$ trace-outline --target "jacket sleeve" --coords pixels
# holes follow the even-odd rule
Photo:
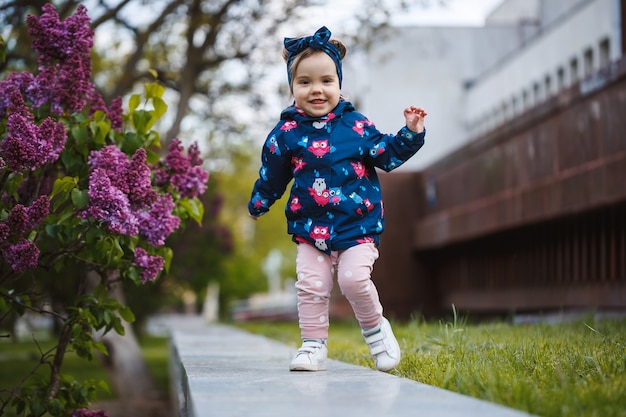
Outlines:
[[[424,144],[426,131],[425,130],[420,133],[413,132],[405,126],[396,135],[380,133],[373,125],[366,127],[369,131],[368,136],[374,139],[370,143],[369,153],[375,166],[388,172],[400,166],[414,155]]]
[[[259,171],[259,177],[254,185],[248,207],[250,215],[257,217],[261,216],[269,211],[269,209],[274,202],[282,197],[287,185],[292,180],[291,159],[291,154],[282,141],[282,133],[275,128],[268,136],[263,147],[261,154],[262,165]]]

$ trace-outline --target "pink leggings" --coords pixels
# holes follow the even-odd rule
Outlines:
[[[342,293],[351,304],[357,320],[362,328],[369,328],[378,325],[382,319],[382,308],[376,288],[371,279],[371,274],[374,263],[378,257],[378,250],[373,243],[361,244],[342,251],[332,251],[330,255],[320,251],[310,244],[298,243],[296,263],[297,281],[295,285],[297,290],[299,322],[302,338],[327,338],[329,325],[329,300],[333,284],[335,271],[337,274],[337,281]]]

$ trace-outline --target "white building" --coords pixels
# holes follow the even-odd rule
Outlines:
[[[394,36],[375,42],[367,56],[354,59],[345,69],[351,72],[343,92],[384,132],[395,132],[403,123],[402,108],[412,104],[424,107],[429,113],[427,120],[427,145],[400,170],[420,170],[522,112],[622,56],[621,9],[622,0],[504,0],[487,18],[484,27],[433,27],[417,26],[396,28]]]

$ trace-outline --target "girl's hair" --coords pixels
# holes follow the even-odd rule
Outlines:
[[[289,66],[288,71],[293,75],[299,64],[303,59],[311,56],[317,53],[324,53],[323,51],[308,47],[295,57],[292,62],[290,68]],[[340,58],[342,59],[346,56],[347,49],[343,43],[339,40],[331,39],[329,42],[336,46],[340,52]],[[287,62],[288,53],[287,49],[283,49],[283,54],[282,52],[283,59]],[[289,85],[290,89],[292,88],[292,85]]]

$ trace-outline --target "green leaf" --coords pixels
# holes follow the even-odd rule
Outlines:
[[[144,137],[134,132],[129,132],[124,135],[124,138],[121,144],[121,150],[125,153],[129,155],[134,154],[137,149],[143,147],[144,143]]]
[[[35,416],[41,416],[46,410],[45,404],[39,399],[38,398],[34,398],[30,403],[30,407],[31,413]]]
[[[172,249],[168,247],[162,246],[164,247],[160,247],[156,248],[156,254],[164,258],[164,270],[168,273],[171,263],[174,254]]]
[[[131,115],[137,109],[141,102],[141,96],[138,94],[132,94],[129,100],[129,108]]]
[[[86,126],[82,125],[74,125],[71,129],[71,136],[75,139],[77,143],[82,144],[84,144],[88,142],[89,138],[88,130]]]
[[[92,132],[92,141],[98,145],[106,145],[107,136],[110,130],[110,122],[107,120],[97,120],[97,119],[90,123],[90,127]]]
[[[75,208],[79,210],[85,207],[89,201],[88,192],[87,190],[81,190],[77,188],[74,188],[71,193],[71,198]]]
[[[154,116],[156,120],[160,119],[165,113],[166,112],[168,107],[164,100],[160,98],[154,98],[153,100],[154,112]]]
[[[85,158],[88,153],[88,150],[86,146],[81,146],[77,147],[73,147],[70,149],[66,149],[61,155],[61,160],[67,171],[70,173],[80,172],[86,165]],[[75,152],[80,151],[81,153]]]
[[[194,220],[201,226],[202,225],[202,221],[204,214],[204,206],[198,198],[194,198],[190,199],[186,198],[185,199],[181,199],[179,203],[181,207],[183,207],[189,216]]]
[[[57,232],[58,226],[54,224],[50,224],[45,226],[45,230],[48,236],[54,239],[55,238],[57,238]]]
[[[24,178],[23,174],[11,173],[3,187],[2,191],[8,195],[8,196],[12,196],[16,195],[17,191],[22,184]]]
[[[87,244],[91,246],[92,245],[96,243],[99,239],[101,237],[102,233],[99,229],[95,228],[90,228],[87,232],[85,238]]]
[[[114,256],[113,258],[117,260],[118,259],[124,256],[124,251],[121,246],[118,238],[114,238],[113,241],[113,247],[114,253],[113,251]]]
[[[131,323],[135,321],[135,316],[131,309],[129,307],[125,306],[121,306],[118,310],[119,313],[123,320],[129,323]]]
[[[128,268],[126,272],[126,276],[132,280],[135,285],[141,285],[141,280],[140,275],[136,267],[132,266]]]
[[[106,288],[101,284],[100,284],[94,289],[93,293],[94,297],[99,300],[104,300],[108,295]]]
[[[0,35],[0,62],[3,63],[5,62],[6,58],[6,44],[3,38]]]
[[[147,131],[149,127],[148,126],[152,118],[151,113],[145,110],[138,110],[132,113],[132,118],[133,124],[138,133],[144,135]]]
[[[117,333],[122,336],[125,335],[125,329],[120,319],[116,316],[113,321],[112,323],[112,327],[115,331]]]
[[[56,180],[53,185],[53,189],[50,198],[54,198],[57,194],[62,193],[69,193],[75,188],[78,183],[78,178],[76,177],[65,176]]]
[[[94,342],[93,345],[94,348],[101,353],[107,356],[109,355],[109,353],[107,349],[105,344],[101,342]]]
[[[148,83],[144,85],[145,94],[147,99],[156,98],[161,98],[165,92],[165,88],[161,85],[160,84],[155,82],[156,83]]]
[[[148,149],[147,152],[147,161],[152,164],[157,164],[160,160],[160,156],[159,154]]]
[[[160,137],[159,133],[153,130],[149,132],[148,132],[147,136],[145,140],[145,145],[146,147],[153,146],[159,149],[161,148]]]
[[[48,411],[53,415],[61,415],[62,410],[63,406],[61,402],[58,398],[52,398],[48,403]]]

